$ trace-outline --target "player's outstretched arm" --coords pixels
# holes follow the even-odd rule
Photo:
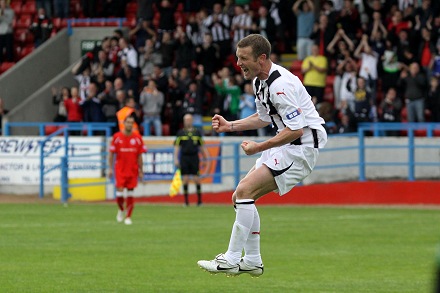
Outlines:
[[[250,130],[257,129],[264,127],[270,124],[269,122],[262,121],[259,117],[257,113],[254,114],[243,119],[232,121],[228,121],[220,115],[216,114],[212,119],[212,126],[214,130],[218,133],[223,132],[230,132]]]
[[[212,126],[215,132],[216,131],[217,133],[230,132],[234,130],[231,130],[231,122],[227,121],[223,116],[216,114],[215,114],[212,119]]]

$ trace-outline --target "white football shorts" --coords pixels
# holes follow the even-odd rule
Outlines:
[[[317,161],[319,153],[319,149],[308,146],[298,145],[283,145],[283,146],[272,148],[263,152],[260,157],[257,159],[255,167],[258,168],[264,164],[271,170],[277,185],[278,189],[274,191],[279,193],[280,197],[288,192],[297,184],[306,178],[312,171]]]

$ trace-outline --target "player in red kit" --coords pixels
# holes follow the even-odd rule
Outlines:
[[[143,171],[143,165],[142,154],[147,151],[140,134],[133,132],[133,126],[135,122],[134,118],[131,116],[127,116],[124,121],[125,129],[114,134],[110,147],[109,158],[109,170],[108,175],[111,179],[113,175],[113,169],[115,172],[116,199],[118,205],[117,222],[123,222],[128,225],[132,224],[131,217],[134,205],[134,201],[133,197],[134,189],[138,183],[138,177],[142,181]],[[126,197],[125,208],[124,206],[124,189],[126,189]],[[114,158],[116,154],[116,159]]]

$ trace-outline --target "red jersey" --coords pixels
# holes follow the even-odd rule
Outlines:
[[[142,137],[137,133],[132,133],[131,135],[127,136],[121,132],[119,132],[114,134],[110,147],[110,152],[116,153],[115,170],[116,175],[120,174],[124,176],[129,176],[138,177],[138,157],[141,153],[145,153],[147,149],[143,142]]]

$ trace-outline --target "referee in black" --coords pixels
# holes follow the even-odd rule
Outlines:
[[[177,136],[174,142],[174,163],[176,168],[180,168],[182,176],[185,205],[189,206],[188,191],[188,185],[191,175],[196,185],[198,199],[197,203],[199,207],[202,203],[201,188],[199,172],[199,152],[203,156],[202,164],[204,164],[207,157],[207,152],[204,146],[204,142],[202,136],[201,131],[193,126],[193,116],[190,114],[184,114],[183,121],[184,128],[178,131]]]

